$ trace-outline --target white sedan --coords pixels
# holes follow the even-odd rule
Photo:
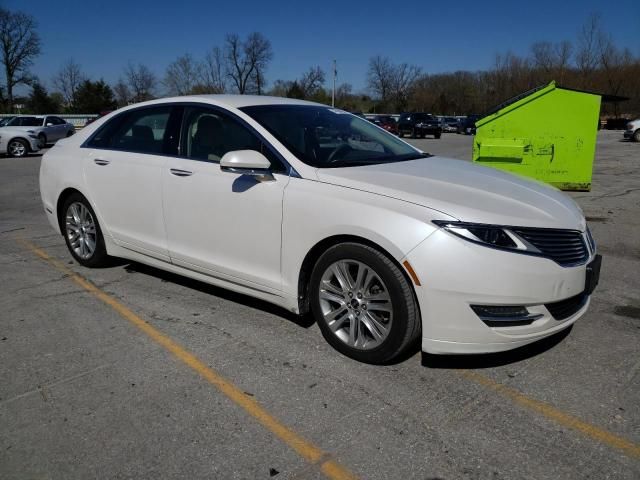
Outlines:
[[[39,175],[43,205],[52,226],[63,235],[71,254],[82,266],[93,267],[105,264],[110,256],[133,260],[266,300],[299,314],[312,314],[328,343],[347,356],[369,363],[388,363],[420,340],[423,351],[440,354],[498,352],[528,344],[567,328],[586,312],[599,275],[600,259],[579,206],[557,189],[470,163],[428,155],[365,120],[343,111],[310,102],[262,96],[193,96],[155,100],[118,110],[90,125],[73,137],[61,141],[44,155]]]
[[[11,118],[0,126],[0,134],[4,129],[9,127],[35,132],[39,142],[40,147],[42,148],[63,138],[71,136],[75,133],[75,126],[56,116],[50,115],[19,115]]]

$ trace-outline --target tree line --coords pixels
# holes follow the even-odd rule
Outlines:
[[[171,62],[159,77],[144,63],[129,62],[123,69],[118,80],[110,85],[102,79],[90,79],[73,58],[68,59],[49,80],[50,89],[28,70],[41,52],[42,44],[34,17],[0,8],[0,46],[5,74],[4,84],[0,84],[0,112],[15,113],[17,104],[21,104],[24,113],[95,113],[163,96],[216,93],[263,94],[311,100],[331,104],[332,92],[326,85],[327,75],[320,66],[311,66],[296,79],[267,81],[267,71],[274,54],[270,41],[258,31],[243,38],[233,33],[226,35],[222,45],[213,47],[200,59],[187,52]],[[629,97],[630,102],[603,106],[604,115],[640,114],[640,59],[628,49],[618,47],[603,26],[599,15],[592,14],[587,20],[575,40],[554,43],[543,41],[532,44],[528,55],[519,56],[511,52],[496,54],[492,67],[487,70],[429,74],[415,64],[394,63],[390,58],[378,55],[370,58],[366,75],[366,92],[354,93],[352,85],[345,83],[338,84],[335,94],[335,106],[351,111],[376,112],[426,111],[446,115],[481,113],[511,97],[552,80],[569,87]],[[16,99],[14,93],[17,85],[27,85],[31,90],[26,97]]]

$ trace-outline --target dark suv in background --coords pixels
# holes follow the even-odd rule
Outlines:
[[[437,139],[441,138],[442,130],[439,119],[427,113],[405,113],[400,116],[398,124],[398,136],[401,137],[408,134],[412,138],[423,138],[427,135],[432,135]]]

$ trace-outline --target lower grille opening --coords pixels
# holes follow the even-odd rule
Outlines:
[[[485,324],[490,327],[504,327],[528,325],[532,323],[543,316],[542,314],[531,314],[525,306],[507,306],[485,305],[471,305],[472,309]]]
[[[577,295],[561,301],[545,304],[545,306],[555,320],[563,320],[570,317],[579,311],[585,304],[589,296],[584,292]]]

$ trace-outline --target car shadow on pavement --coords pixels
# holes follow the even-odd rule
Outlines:
[[[235,292],[203,282],[135,262],[124,261],[124,269],[129,273],[139,273],[157,278],[162,281],[169,282],[210,295],[257,309],[271,314],[280,316],[301,327],[306,328],[310,328],[315,322],[311,315],[297,315],[282,308],[262,300],[246,295]]]
[[[534,357],[551,349],[564,340],[571,332],[573,325],[551,336],[528,345],[504,352],[485,354],[453,355],[435,355],[422,352],[422,366],[429,368],[450,369],[481,369],[497,367],[519,362]]]

